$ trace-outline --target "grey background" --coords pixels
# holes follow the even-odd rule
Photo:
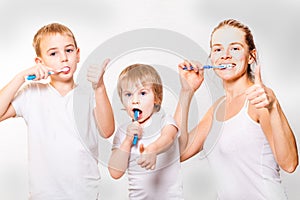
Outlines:
[[[80,1],[60,0],[46,1],[32,1],[0,0],[0,85],[1,89],[19,71],[32,66],[34,62],[34,52],[31,45],[33,36],[40,27],[51,22],[60,22],[71,28],[75,35],[81,51],[81,60],[79,67],[100,44],[112,37],[126,31],[144,28],[155,28],[168,29],[182,34],[192,39],[209,53],[209,39],[212,29],[222,20],[228,18],[235,18],[245,23],[252,29],[259,53],[262,66],[262,78],[265,84],[274,90],[280,102],[298,141],[300,136],[299,109],[300,96],[298,87],[300,82],[299,78],[300,68],[298,63],[300,39],[299,40],[300,28],[299,17],[300,3],[295,0],[261,1],[257,0],[244,2],[236,0],[222,1],[212,0],[208,1],[200,0],[189,0],[185,1],[175,0],[130,0],[124,1],[120,0],[100,1],[92,0]],[[26,125],[22,119],[11,119],[0,123],[0,199],[11,200],[25,200],[27,196],[27,144]],[[205,161],[195,158],[183,164],[184,188],[186,199],[215,199],[208,166]],[[126,184],[126,177],[116,181],[110,178],[104,165],[100,165],[102,177],[102,199],[126,199],[127,195]],[[284,185],[291,200],[299,199],[300,193],[298,186],[300,182],[300,173],[298,168],[293,174],[282,173]],[[205,101],[203,107],[209,106],[209,102]],[[204,88],[199,94],[207,92]],[[175,102],[176,96],[169,101]]]

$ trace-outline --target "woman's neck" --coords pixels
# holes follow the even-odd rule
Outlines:
[[[252,85],[253,85],[253,82],[248,79],[247,77],[244,77],[237,80],[231,81],[225,81],[223,82],[223,86],[225,90],[225,94],[227,99],[234,99],[240,96],[245,93],[246,90]]]

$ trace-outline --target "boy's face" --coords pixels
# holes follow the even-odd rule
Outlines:
[[[56,79],[64,80],[73,79],[73,75],[76,70],[80,57],[79,49],[75,47],[75,44],[73,38],[69,36],[60,34],[49,34],[44,37],[41,41],[40,46],[41,52],[41,56],[36,58],[36,62],[39,62],[50,68],[54,71],[58,71],[64,69],[69,69],[66,71],[57,73],[51,76],[51,80],[58,80]]]
[[[125,108],[129,116],[133,119],[134,119],[134,109],[137,109],[139,112],[138,122],[143,123],[149,119],[153,113],[154,111],[155,97],[152,89],[152,85],[144,85],[146,86],[134,87],[122,88],[122,101]]]

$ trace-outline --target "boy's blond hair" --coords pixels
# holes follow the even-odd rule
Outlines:
[[[77,47],[77,43],[75,39],[75,37],[71,30],[67,27],[61,24],[57,23],[53,23],[46,25],[39,29],[37,33],[35,35],[33,41],[33,46],[35,50],[37,56],[41,56],[41,53],[40,44],[43,37],[49,35],[53,35],[57,34],[66,35],[73,38],[75,46],[76,49]]]
[[[150,84],[151,85],[155,100],[155,110],[157,113],[160,109],[163,97],[163,91],[162,82],[160,77],[157,71],[152,66],[144,64],[134,64],[125,68],[119,75],[117,87],[119,96],[123,104],[122,97],[122,88],[128,88],[132,86],[138,87],[143,86]]]

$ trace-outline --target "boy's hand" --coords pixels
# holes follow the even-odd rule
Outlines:
[[[52,69],[40,63],[37,63],[36,65],[30,68],[25,70],[22,72],[22,76],[25,77],[32,75],[33,75],[36,77],[32,80],[36,81],[44,79],[47,79],[50,74],[49,73],[51,70]]]
[[[103,81],[103,76],[105,72],[107,66],[110,61],[110,59],[105,59],[101,66],[99,65],[91,65],[88,67],[87,76],[88,82],[89,80],[92,84],[93,89],[96,89],[105,83]]]
[[[132,144],[132,142],[135,134],[137,134],[139,139],[140,138],[141,138],[143,130],[139,123],[136,121],[134,121],[134,122],[128,125],[127,128],[127,134],[126,138],[131,141]]]
[[[154,152],[148,152],[148,148],[146,146],[146,149],[142,143],[140,146],[140,157],[137,161],[137,165],[138,163],[141,167],[146,169],[147,170],[152,169],[150,170],[154,170],[156,166],[156,162],[157,154]]]

